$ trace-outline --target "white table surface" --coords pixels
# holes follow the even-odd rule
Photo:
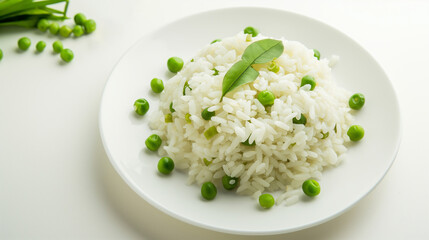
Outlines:
[[[32,50],[22,53],[16,52],[16,40],[25,35],[34,41],[45,40],[50,44],[56,38],[33,30],[14,28],[0,28],[0,47],[5,54],[0,66],[0,239],[262,239],[357,239],[429,239],[429,188],[426,183],[429,166],[429,156],[423,152],[429,147],[428,105],[429,76],[426,72],[429,67],[429,2],[424,0],[343,1],[329,0],[322,1],[226,0],[207,1],[195,0],[122,0],[70,0],[69,15],[81,12],[96,20],[98,28],[93,34],[77,39],[64,39],[63,44],[75,51],[75,59],[69,64],[64,64],[49,50],[37,55]],[[403,128],[402,144],[395,162],[381,183],[366,197],[345,214],[318,226],[288,234],[269,236],[238,236],[209,231],[179,221],[157,210],[142,199],[129,188],[112,167],[104,151],[99,134],[98,117],[103,88],[112,69],[127,49],[146,33],[179,18],[202,11],[233,6],[258,6],[279,8],[309,16],[322,21],[342,31],[357,41],[377,59],[389,76],[397,92],[401,108]]]

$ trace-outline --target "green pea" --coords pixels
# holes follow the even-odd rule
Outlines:
[[[149,104],[147,100],[143,98],[141,99],[137,99],[134,103],[134,108],[135,112],[139,115],[145,115],[149,109]]]
[[[319,60],[320,60],[320,52],[318,50],[314,49],[313,48],[314,56],[315,57]]]
[[[213,44],[217,42],[221,42],[221,39],[217,39],[213,40],[210,44]]]
[[[79,13],[74,16],[74,20],[77,25],[83,25],[86,20],[87,20],[85,15],[83,13]]]
[[[192,120],[190,119],[191,115],[192,114],[186,113],[185,116],[185,120],[188,124],[192,123]]]
[[[82,26],[80,25],[75,25],[72,31],[74,36],[77,37],[79,37],[84,34],[84,30]]]
[[[215,112],[212,112],[208,111],[208,107],[206,108],[202,111],[201,115],[204,120],[210,120],[214,115],[215,117]]]
[[[179,72],[183,67],[184,63],[182,59],[178,57],[170,57],[167,62],[167,66],[170,72],[175,73]]]
[[[165,123],[169,123],[173,122],[173,117],[171,113],[169,113],[164,116]]]
[[[161,145],[162,144],[162,140],[160,136],[156,134],[152,134],[145,140],[145,144],[148,149],[152,151],[157,151]]]
[[[314,89],[316,85],[316,81],[313,79],[315,78],[309,75],[307,75],[303,77],[301,81],[301,85],[299,86],[303,87],[305,85],[309,84],[311,86],[310,91],[314,90]]]
[[[272,61],[268,67],[268,70],[274,72],[274,73],[278,73],[280,69],[280,68],[277,63],[273,61],[273,63]]]
[[[353,110],[358,110],[362,108],[365,103],[365,96],[362,94],[360,93],[356,93],[352,95],[349,100],[349,104],[350,108],[355,109]]]
[[[238,184],[238,178],[232,177],[225,175],[222,177],[222,181],[223,187],[227,190],[231,190],[235,188]]]
[[[31,44],[31,40],[27,37],[23,37],[18,40],[18,48],[24,51],[28,49],[29,48]]]
[[[217,193],[217,189],[215,185],[211,182],[204,182],[201,188],[201,194],[204,199],[208,200],[212,200],[216,197]]]
[[[314,179],[310,179],[305,181],[304,182],[302,185],[302,189],[304,193],[308,196],[312,197],[317,196],[320,192],[320,187],[319,183],[315,180]]]
[[[174,161],[169,157],[162,157],[159,161],[157,167],[159,172],[166,175],[171,173],[173,170],[175,166]]]
[[[157,93],[161,93],[164,89],[164,85],[162,80],[158,78],[153,78],[151,81],[150,85],[153,92]]]
[[[171,102],[169,106],[170,112],[172,113],[176,111],[173,107],[173,102]]]
[[[50,24],[48,20],[46,19],[40,19],[37,24],[37,28],[41,31],[44,32],[49,28]]]
[[[71,62],[73,60],[74,56],[74,54],[72,50],[68,49],[63,49],[60,54],[61,59],[66,62]]]
[[[347,134],[349,137],[351,141],[357,141],[361,140],[364,136],[364,130],[362,126],[358,125],[352,125],[347,132]]]
[[[302,114],[301,113],[300,119],[297,119],[295,116],[293,119],[293,123],[296,124],[301,124],[305,125],[307,122],[307,121],[306,117]]]
[[[50,24],[49,28],[49,32],[54,35],[56,35],[58,32],[60,28],[59,24],[55,22],[54,22]]]
[[[44,50],[46,46],[46,43],[43,41],[39,41],[36,45],[36,50],[39,52],[45,51]]]
[[[60,53],[63,49],[63,43],[61,41],[57,40],[58,41],[53,42],[52,47],[53,45],[53,51],[56,53]]]
[[[249,26],[250,27],[246,27],[244,30],[244,33],[246,34],[250,34],[253,36],[251,37],[256,37],[259,33],[259,32],[256,28]]]
[[[274,104],[275,97],[273,93],[271,91],[265,90],[261,92],[257,95],[257,98],[262,105],[266,106],[270,106]]]
[[[218,132],[215,126],[213,126],[209,128],[204,132],[204,135],[206,138],[208,140],[215,136],[217,133],[218,135]]]
[[[275,202],[274,197],[270,194],[263,194],[259,196],[259,203],[261,207],[267,209],[271,208],[274,204]]]
[[[72,32],[72,30],[69,26],[65,25],[64,25],[59,29],[59,33],[62,37],[66,38],[69,37]]]
[[[90,19],[88,20],[86,20],[83,24],[86,31],[86,33],[91,33],[95,31],[96,29],[96,22],[94,20]]]
[[[3,52],[0,48],[0,60],[2,60],[3,56]]]

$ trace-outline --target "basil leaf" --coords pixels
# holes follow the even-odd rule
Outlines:
[[[222,87],[222,94],[221,101],[226,94],[239,86],[247,83],[252,82],[259,76],[259,72],[252,68],[252,64],[257,64],[270,62],[274,59],[279,57],[284,51],[284,47],[282,41],[271,39],[265,39],[263,40],[257,41],[249,45],[245,50],[242,56],[242,60],[239,61],[232,66],[225,75],[223,80]]]
[[[271,39],[265,39],[263,40],[257,41],[249,45],[245,50],[242,56],[242,59],[252,64],[256,64],[265,63],[269,62],[278,57],[282,54],[284,50],[284,45],[283,47],[282,41]]]
[[[222,98],[230,91],[243,84],[251,82],[255,80],[259,74],[259,72],[254,69],[248,62],[241,60],[240,60],[231,67],[228,71],[224,77],[222,87]]]

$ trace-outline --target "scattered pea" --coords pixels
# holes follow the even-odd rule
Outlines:
[[[185,120],[188,124],[192,123],[192,120],[190,119],[191,115],[190,113],[186,113],[185,116]]]
[[[270,106],[274,104],[275,97],[273,93],[271,91],[265,90],[261,92],[257,95],[257,98],[262,105],[266,106]]]
[[[68,49],[63,49],[60,54],[61,59],[66,62],[67,62],[67,63],[72,61],[74,57],[74,54],[72,50]]]
[[[3,56],[3,52],[0,48],[0,60],[2,60]]]
[[[79,13],[74,16],[74,20],[77,25],[83,25],[86,20],[87,20],[85,15],[83,13]]]
[[[232,177],[225,175],[222,177],[222,181],[223,187],[227,190],[231,190],[235,188],[238,184],[238,178]]]
[[[69,26],[65,25],[64,25],[59,29],[59,33],[62,37],[66,38],[69,37],[72,32],[72,30]]]
[[[212,112],[208,111],[208,107],[206,108],[202,111],[201,115],[204,120],[210,120],[214,115],[215,117],[215,112]]]
[[[250,27],[246,27],[244,30],[244,33],[246,34],[250,34],[253,36],[251,37],[256,37],[259,33],[259,32],[256,28],[249,26]]]
[[[157,166],[160,173],[165,174],[165,175],[170,174],[173,170],[175,166],[174,161],[169,157],[162,157],[159,161]]]
[[[181,58],[177,57],[170,57],[167,62],[167,66],[170,72],[175,73],[179,72],[183,67],[184,62],[183,61]]]
[[[58,32],[60,28],[59,24],[55,22],[52,22],[49,27],[49,31],[51,34],[56,35]]]
[[[90,19],[88,20],[86,20],[83,24],[86,31],[86,33],[91,33],[95,31],[96,29],[96,22],[94,20]]]
[[[84,34],[84,30],[82,26],[80,25],[75,25],[72,31],[74,36],[77,37],[79,37],[83,35]]]
[[[18,40],[18,45],[19,49],[23,50],[23,51],[27,50],[30,46],[31,44],[31,40],[27,37],[23,37]]]
[[[314,179],[310,179],[305,181],[304,182],[302,185],[302,189],[304,193],[308,196],[312,197],[317,196],[320,192],[320,187],[319,183],[315,180]]]
[[[152,134],[145,140],[145,144],[148,149],[152,151],[154,151],[158,150],[162,143],[162,140],[160,136],[156,134]]]
[[[353,110],[358,110],[362,108],[365,103],[365,96],[362,94],[360,93],[356,93],[352,95],[349,100],[349,104],[350,108],[355,109]]]
[[[173,118],[171,113],[169,113],[164,116],[165,123],[169,123],[173,122]]]
[[[46,19],[40,19],[37,24],[37,28],[41,31],[44,32],[49,28],[50,24],[48,20]]]
[[[319,60],[320,60],[320,52],[318,50],[314,49],[313,48],[314,56],[315,57]]]
[[[171,113],[175,112],[175,109],[173,107],[173,102],[171,102],[169,106],[170,111]]]
[[[36,45],[36,50],[39,52],[45,51],[44,50],[46,46],[46,43],[43,41],[39,41]]]
[[[139,115],[145,115],[149,109],[149,104],[147,100],[143,98],[141,99],[137,99],[134,103],[134,108],[135,112]]]
[[[201,188],[201,194],[204,199],[208,200],[212,200],[216,197],[217,193],[217,189],[215,185],[211,182],[204,182]]]
[[[351,141],[357,141],[361,140],[364,136],[364,130],[362,126],[358,125],[352,125],[347,132],[347,134],[349,137]]]
[[[274,204],[275,202],[274,197],[270,194],[263,194],[259,196],[259,203],[261,207],[267,209],[271,208]]]
[[[220,39],[216,39],[214,40],[209,44],[215,44],[213,43],[219,42],[222,40]]]
[[[303,87],[305,85],[309,84],[311,86],[310,91],[314,90],[314,89],[316,85],[316,81],[313,79],[315,78],[309,75],[307,75],[303,77],[301,81],[301,85],[299,86]]]
[[[53,45],[53,51],[56,53],[60,53],[63,49],[63,43],[61,41],[57,40],[58,41],[53,42],[52,47]]]
[[[153,92],[157,93],[161,93],[164,89],[164,85],[162,80],[158,78],[153,78],[151,81],[150,85]]]
[[[293,123],[296,124],[301,124],[305,125],[307,122],[307,121],[306,117],[302,114],[301,114],[299,119],[298,120],[295,116],[293,119]]]
[[[208,141],[210,139],[217,134],[218,134],[218,132],[215,126],[213,126],[209,128],[204,132],[204,135]]]

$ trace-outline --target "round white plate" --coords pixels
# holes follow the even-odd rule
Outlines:
[[[319,224],[337,216],[355,204],[372,190],[386,173],[394,160],[400,144],[400,117],[397,99],[389,79],[376,61],[359,45],[341,32],[313,19],[292,13],[277,10],[258,8],[233,8],[200,13],[177,21],[163,27],[145,36],[125,54],[113,71],[105,88],[100,113],[100,130],[105,149],[113,166],[130,187],[148,202],[160,210],[176,218],[195,225],[218,231],[239,234],[276,234],[294,231]],[[320,182],[322,189],[321,194],[314,199],[303,198],[297,204],[290,206],[280,205],[267,210],[261,210],[255,200],[247,196],[240,196],[218,188],[218,194],[215,200],[209,202],[201,199],[199,185],[186,185],[186,173],[175,171],[169,176],[162,176],[157,173],[157,163],[159,156],[146,150],[144,142],[151,132],[148,126],[148,115],[158,107],[159,96],[150,92],[150,80],[157,76],[167,81],[172,75],[166,69],[166,60],[172,56],[179,56],[188,62],[198,50],[215,39],[232,36],[248,26],[255,26],[266,36],[300,41],[310,48],[318,49],[324,58],[333,54],[340,56],[340,61],[333,70],[337,83],[353,92],[363,92],[366,97],[366,104],[363,109],[355,113],[356,123],[362,125],[366,132],[365,138],[357,144],[350,146],[347,160],[336,168],[325,171]],[[133,104],[135,100],[144,97],[150,102],[150,109],[146,116],[138,117],[133,113]]]

